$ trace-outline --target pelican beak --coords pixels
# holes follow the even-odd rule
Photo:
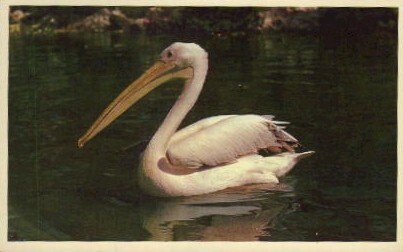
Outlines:
[[[182,78],[186,79],[191,77],[193,75],[193,71],[190,67],[178,70],[176,65],[171,62],[158,61],[141,76],[131,84],[113,100],[86,132],[78,141],[78,147],[82,147],[92,138],[106,127],[130,107],[155,88],[173,78]]]

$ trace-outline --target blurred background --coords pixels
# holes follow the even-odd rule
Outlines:
[[[152,240],[374,241],[396,241],[397,127],[397,26],[398,10],[394,8],[304,8],[110,7],[12,6],[10,10],[9,68],[9,122],[8,239],[12,241],[29,240],[131,241]],[[177,41],[199,43],[209,54],[209,71],[202,95],[181,126],[187,125],[205,117],[223,114],[274,114],[278,120],[291,121],[288,131],[302,142],[302,150],[315,150],[316,154],[298,164],[296,168],[282,180],[280,188],[245,187],[202,196],[173,199],[150,198],[139,190],[136,183],[138,157],[181,91],[181,81],[161,86],[129,110],[81,150],[76,147],[77,140],[116,95],[155,61],[163,49]]]
[[[397,33],[397,9],[385,8],[277,8],[263,8],[187,7],[168,8],[158,7],[78,7],[58,6],[44,7],[22,6],[12,6],[10,10],[10,17],[11,31],[16,32],[44,33],[55,32],[90,31],[94,32],[113,31],[136,33],[143,31],[151,34],[166,33],[192,33],[197,35],[230,36],[236,36],[260,32],[282,31],[321,34],[326,33],[351,36],[355,36],[374,32]]]

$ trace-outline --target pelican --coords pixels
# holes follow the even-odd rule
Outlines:
[[[138,172],[139,186],[147,194],[160,197],[190,196],[210,193],[228,188],[251,184],[279,184],[279,179],[290,171],[300,159],[312,155],[313,151],[295,153],[295,149],[299,144],[295,138],[284,130],[284,122],[274,121],[273,116],[261,115],[222,115],[205,118],[178,131],[180,124],[197,100],[204,84],[208,68],[208,54],[203,48],[194,43],[175,42],[161,53],[161,58],[142,75],[117,96],[79,140],[77,144],[80,148],[135,103],[155,88],[171,79],[185,79],[183,91],[154,135],[142,155]],[[269,156],[259,155],[263,150],[273,154]]]

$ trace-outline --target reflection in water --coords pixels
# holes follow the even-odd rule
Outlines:
[[[273,222],[277,215],[287,208],[287,204],[276,202],[274,195],[270,192],[265,190],[276,190],[281,189],[276,186],[266,185],[251,185],[228,189],[211,194],[175,199],[160,200],[153,206],[153,210],[148,209],[144,216],[143,226],[150,234],[149,240],[161,240],[165,241],[178,240],[241,241],[250,241],[257,240],[261,237],[270,235],[267,230]],[[263,199],[269,207],[262,208],[262,203]],[[198,224],[192,224],[195,220],[206,219],[205,221],[199,221]]]

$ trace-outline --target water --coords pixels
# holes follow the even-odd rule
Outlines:
[[[253,36],[246,38],[179,38],[172,36],[131,36],[107,33],[34,36],[10,36],[9,110],[9,240],[101,240],[126,241],[149,240],[247,240],[298,241],[335,240],[351,241],[364,240],[391,241],[396,240],[396,135],[397,65],[396,42],[389,39],[368,38],[364,41],[354,41],[347,39],[320,39],[308,36],[287,35]],[[107,104],[128,84],[152,64],[162,49],[177,40],[197,41],[209,52],[210,70],[204,90],[197,104],[187,117],[183,125],[211,115],[242,113],[273,114],[280,120],[292,121],[289,132],[298,137],[306,150],[315,150],[316,154],[300,163],[282,182],[281,190],[267,190],[258,186],[238,188],[203,196],[165,200],[152,198],[142,194],[135,184],[138,156],[144,144],[154,133],[181,90],[180,82],[172,82],[157,89],[132,108],[82,149],[77,149],[76,142]]]

